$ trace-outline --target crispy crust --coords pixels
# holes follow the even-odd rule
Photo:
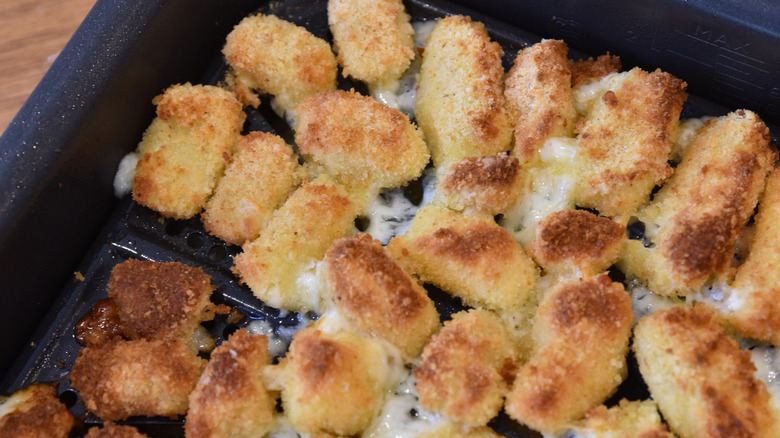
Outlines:
[[[0,436],[8,437],[31,438],[68,437],[74,423],[74,419],[64,404],[58,399],[55,385],[36,383],[15,392],[8,398],[0,398]]]
[[[437,188],[435,201],[457,211],[473,211],[494,216],[507,210],[521,193],[523,180],[519,160],[515,157],[502,153],[493,156],[480,158],[476,157],[465,158],[448,169],[442,181]]]
[[[429,282],[462,299],[468,305],[499,310],[508,310],[520,305],[527,299],[538,277],[537,267],[509,232],[489,219],[462,215],[440,206],[428,205],[418,211],[408,231],[403,235],[393,238],[387,247],[390,253],[406,271],[418,276],[425,282]]]
[[[385,382],[379,371],[383,367],[386,356],[377,342],[350,331],[343,331],[335,333],[325,333],[314,328],[306,328],[295,335],[284,365],[282,399],[285,413],[295,430],[300,433],[329,433],[346,436],[356,434],[368,426],[381,407],[385,389]]]
[[[682,106],[687,96],[684,82],[660,70],[650,73],[635,68],[626,74],[616,87],[605,92],[595,103],[579,131],[578,144],[578,154],[582,162],[577,194],[577,205],[596,209],[603,215],[611,217],[630,214],[643,203],[647,201],[653,188],[667,179],[673,172],[668,163],[669,155],[674,142]]]
[[[267,349],[268,339],[265,335],[254,335],[242,330],[232,335],[229,339],[214,350],[206,367],[189,399],[189,409],[185,424],[185,433],[187,437],[245,437],[262,436],[270,430],[273,424],[276,402],[264,385],[262,379],[263,368],[271,363]]]
[[[253,132],[241,138],[237,144],[236,151],[225,171],[225,175],[220,180],[201,217],[206,231],[228,243],[239,245],[257,238],[260,232],[270,219],[271,215],[287,198],[301,182],[304,173],[291,146],[278,136],[262,132]]]
[[[280,106],[285,109],[291,109],[304,98],[309,95],[336,88],[337,70],[336,58],[327,42],[315,36],[304,28],[271,15],[258,14],[244,18],[227,36],[223,52],[227,62],[231,68],[234,76],[229,79],[229,83],[244,104],[255,106],[259,105],[259,100],[251,91],[256,89],[275,96]]]
[[[349,76],[372,85],[397,79],[403,74],[415,56],[414,49],[413,29],[410,23],[411,17],[406,13],[402,0],[330,0],[327,7],[328,21],[333,38],[333,43],[339,64],[343,67],[342,72],[345,76]]]
[[[507,380],[511,380],[516,370],[517,353],[511,336],[501,319],[490,311],[475,309],[455,314],[451,320],[446,322],[442,330],[431,338],[423,351],[421,363],[413,370],[417,382],[416,387],[423,407],[440,413],[449,420],[471,426],[483,426],[499,412],[508,388]]]
[[[118,304],[112,299],[107,298],[96,301],[88,313],[83,316],[74,329],[74,337],[82,346],[91,347],[98,347],[110,341],[121,338],[124,329],[120,321]]]
[[[633,317],[630,298],[620,283],[612,283],[605,273],[588,280],[577,280],[557,286],[544,299],[538,310],[537,319],[533,329],[537,353],[519,370],[504,407],[511,417],[547,434],[560,430],[608,398],[625,378],[627,371],[625,360]]]
[[[140,156],[136,169],[133,191],[133,197],[135,201],[160,213],[164,216],[176,219],[187,219],[193,217],[204,208],[216,185],[239,137],[245,117],[242,106],[230,92],[218,87],[206,85],[192,85],[188,83],[169,87],[163,94],[154,98],[153,102],[157,107],[157,116],[146,130],[137,148]]]
[[[301,272],[310,264],[322,259],[332,242],[346,234],[354,225],[360,206],[351,200],[345,191],[328,178],[320,177],[313,181],[305,183],[273,214],[268,224],[257,239],[243,246],[243,251],[234,258],[234,271],[252,290],[257,297],[272,306],[296,311],[314,309],[317,305],[317,297],[307,297],[297,289],[296,281]]]
[[[532,160],[548,138],[573,135],[577,117],[571,87],[571,73],[568,58],[568,46],[561,40],[544,40],[518,52],[513,65],[506,76],[504,95],[509,113],[515,126],[513,155],[518,156],[523,163]]]
[[[503,88],[504,71],[501,63],[502,49],[496,42],[491,42],[483,24],[464,16],[449,16],[439,20],[430,35],[424,50],[416,101],[415,113],[417,122],[423,131],[435,165],[444,167],[470,156],[489,156],[508,149],[510,145],[512,127],[504,105]]]
[[[178,337],[190,342],[197,326],[202,322],[213,318],[215,307],[210,301],[211,294],[215,288],[211,283],[211,277],[199,268],[188,266],[178,262],[163,263],[145,260],[128,259],[113,268],[107,287],[109,297],[117,303],[117,311],[125,336],[131,339],[160,339]]]
[[[356,234],[336,240],[325,255],[325,277],[332,302],[360,329],[383,338],[397,347],[408,357],[417,357],[427,340],[440,326],[438,313],[424,289],[399,267],[378,241],[365,234]]]
[[[607,218],[582,210],[563,210],[549,215],[540,222],[535,238],[527,247],[528,253],[546,270],[552,272],[568,272],[573,267],[579,267],[584,272],[591,274],[601,272],[610,266],[618,259],[625,237],[625,227]]]
[[[623,66],[618,56],[607,53],[596,58],[596,59],[591,58],[577,61],[569,60],[569,66],[571,73],[571,84],[573,88],[595,79],[599,79],[611,73],[619,72]]]
[[[120,341],[106,344],[98,348],[85,348],[80,351],[70,374],[70,380],[79,393],[86,407],[103,420],[115,421],[138,415],[176,417],[187,412],[189,394],[194,388],[205,363],[181,339]]]
[[[634,348],[642,375],[672,431],[682,438],[703,436],[722,437],[780,436],[780,428],[766,386],[754,376],[755,369],[748,351],[742,351],[717,321],[713,310],[703,305],[692,308],[678,307],[658,312],[639,321],[634,334]]]
[[[139,432],[135,427],[127,425],[119,425],[112,422],[105,422],[103,427],[91,427],[84,438],[149,438],[148,435]]]
[[[388,187],[396,187],[418,177],[422,172],[430,158],[422,133],[410,122],[408,117],[399,111],[382,104],[370,97],[360,95],[356,92],[335,91],[317,94],[307,98],[297,107],[296,114],[297,121],[295,138],[302,154],[323,167],[326,173],[345,184],[376,190]]]
[[[673,438],[667,427],[662,421],[658,411],[656,403],[651,400],[637,401],[629,401],[623,398],[618,405],[607,408],[604,404],[589,411],[582,420],[577,422],[570,428],[583,436],[595,436],[603,438]]]

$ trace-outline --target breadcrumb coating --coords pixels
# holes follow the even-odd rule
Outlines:
[[[36,383],[19,390],[7,397],[0,397],[0,436],[26,438],[67,438],[74,424],[74,419],[64,404],[58,398],[55,384]]]
[[[551,137],[573,137],[577,117],[572,90],[570,65],[567,56],[569,47],[561,40],[544,40],[518,52],[513,65],[506,77],[504,94],[511,119],[515,125],[513,155],[517,156],[524,163],[533,159],[546,140]]]
[[[186,413],[188,406],[188,396],[194,388],[206,362],[201,359],[180,339],[138,340],[112,342],[97,348],[82,348],[70,372],[70,379],[74,388],[78,390],[86,408],[105,421],[123,420],[137,415],[175,417]]]
[[[239,136],[246,116],[241,105],[231,93],[219,87],[207,85],[192,85],[188,83],[171,86],[152,100],[157,107],[157,115],[145,132],[138,146],[139,158],[134,179],[133,198],[136,202],[158,212],[166,217],[176,219],[188,219],[199,213],[205,206],[223,172]]]
[[[232,70],[234,76],[228,78],[230,86],[245,105],[258,106],[260,102],[252,90],[256,90],[273,95],[282,109],[290,110],[306,96],[320,92],[335,89],[338,69],[335,55],[326,41],[313,35],[306,29],[272,15],[258,14],[244,18],[228,35],[223,51],[227,63]]]
[[[634,347],[640,370],[653,398],[673,432],[681,438],[696,437],[760,437],[780,436],[780,425],[766,386],[754,375],[755,369],[748,351],[742,351],[717,320],[713,309],[698,303],[695,307],[679,307],[657,312],[640,320],[634,331]]]
[[[453,210],[467,212],[472,212],[494,216],[505,212],[520,195],[523,188],[522,172],[519,160],[515,157],[502,153],[492,156],[479,158],[475,157],[465,158],[449,168],[437,188],[434,202],[444,205]]]
[[[571,83],[572,87],[576,87],[590,81],[604,77],[609,74],[619,72],[623,66],[618,56],[607,53],[599,56],[595,59],[591,58],[575,61],[569,59],[569,66],[571,74]]]
[[[536,351],[528,362],[520,368],[504,407],[510,417],[544,433],[552,433],[564,429],[573,421],[581,417],[590,409],[604,402],[616,390],[627,374],[626,357],[633,318],[631,299],[620,283],[613,283],[605,273],[586,280],[576,280],[557,286],[545,296],[539,308],[533,329]]]
[[[447,421],[440,425],[416,435],[417,438],[438,438],[442,437],[457,438],[500,438],[502,436],[489,427],[485,426],[481,427],[473,427],[463,426],[453,422]]]
[[[263,368],[271,364],[269,354],[267,350],[268,338],[264,335],[251,334],[245,330],[239,330],[212,352],[211,357],[194,390],[189,397],[189,408],[185,424],[185,434],[186,438],[251,437],[263,436],[272,428],[276,404],[276,400],[265,387],[263,381]]]
[[[293,149],[280,137],[266,132],[253,132],[241,138],[237,144],[235,153],[225,171],[225,175],[221,178],[201,217],[206,231],[230,244],[240,245],[255,239],[270,219],[272,213],[283,204],[287,198],[301,182],[304,175]]]
[[[472,21],[469,17],[456,15],[443,18],[437,22],[428,39],[424,49],[416,99],[415,113],[417,122],[423,131],[435,166],[444,168],[466,157],[492,155],[509,149],[512,135],[512,126],[504,104],[503,87],[504,70],[501,61],[503,51],[499,44],[491,41],[482,23]]]
[[[440,326],[439,315],[425,290],[406,273],[389,255],[380,242],[365,234],[354,234],[338,240],[329,248],[325,256],[325,280],[331,302],[360,329],[384,339],[399,348],[404,355],[411,358],[418,356],[428,339]]]
[[[582,420],[578,421],[570,428],[582,436],[593,436],[603,438],[674,438],[662,420],[655,402],[651,400],[635,401],[629,401],[625,399],[621,399],[618,405],[607,408],[604,404],[589,411]]]
[[[432,337],[423,350],[422,361],[413,370],[420,402],[424,408],[440,413],[449,420],[470,426],[484,426],[497,415],[503,404],[503,400],[509,388],[507,381],[512,379],[517,367],[517,356],[511,335],[501,318],[488,310],[474,309],[455,314],[451,320],[447,321],[441,331]]]
[[[84,438],[149,438],[148,435],[139,432],[135,427],[127,425],[121,425],[111,422],[105,422],[102,427],[94,427],[90,428]]]
[[[329,0],[327,9],[329,26],[333,37],[333,45],[343,74],[364,82],[370,85],[396,80],[403,74],[414,58],[414,32],[410,22],[411,18],[407,12],[401,0]]]
[[[319,296],[311,296],[304,290],[299,290],[296,281],[304,270],[322,259],[333,241],[343,236],[354,227],[354,220],[361,206],[351,200],[343,189],[327,177],[320,177],[312,181],[304,183],[272,216],[269,222],[258,238],[244,245],[242,253],[234,257],[234,271],[256,296],[271,306],[296,311],[314,310],[319,306]]]
[[[659,70],[649,73],[635,67],[623,76],[613,88],[606,91],[594,103],[582,126],[578,128],[578,158],[581,162],[576,199],[578,205],[598,210],[600,214],[610,217],[628,215],[649,199],[652,189],[667,179],[673,171],[668,162],[671,149],[675,139],[682,106],[687,97],[685,82]]]
[[[387,248],[391,254],[406,271],[419,277],[422,281],[434,284],[449,293],[461,298],[467,305],[488,308],[500,311],[514,308],[526,301],[538,277],[537,267],[510,233],[490,219],[464,215],[436,205],[427,205],[419,210],[406,233],[391,240]]]

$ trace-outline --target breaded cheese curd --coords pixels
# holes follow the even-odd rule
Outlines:
[[[466,157],[492,155],[509,149],[512,135],[512,125],[505,108],[503,92],[503,81],[504,71],[501,62],[503,51],[498,43],[492,42],[482,23],[476,22],[465,16],[449,16],[439,19],[430,35],[424,49],[416,99],[415,113],[417,122],[424,133],[435,166],[444,169]]]
[[[211,277],[200,268],[193,267],[177,262],[162,263],[148,260],[129,259],[116,265],[112,270],[107,286],[108,297],[117,304],[117,313],[125,336],[130,339],[148,339],[181,338],[193,347],[193,337],[197,328],[201,322],[213,319],[217,307],[209,300],[215,288],[211,282]]]
[[[456,438],[500,438],[502,436],[489,427],[485,426],[479,427],[472,427],[464,426],[454,422],[446,422],[440,425],[416,435],[416,438],[437,438],[441,437]]]
[[[533,329],[535,352],[527,363],[522,366],[515,377],[513,386],[506,399],[505,409],[510,417],[543,433],[554,433],[565,429],[571,422],[580,418],[590,409],[604,402],[617,388],[627,375],[626,357],[633,318],[630,298],[620,283],[613,283],[605,273],[589,279],[571,281],[554,287],[543,299],[539,307]]]
[[[633,401],[621,399],[618,405],[607,408],[604,404],[587,412],[584,418],[574,423],[571,427],[571,431],[564,436],[568,438],[674,438],[662,420],[655,402],[651,400]]]
[[[452,210],[492,216],[504,213],[519,196],[523,188],[522,170],[518,159],[505,153],[500,153],[494,156],[484,157],[467,157],[453,165],[445,174],[436,191],[434,202],[446,206]]]
[[[252,90],[257,90],[274,96],[274,104],[282,111],[289,111],[306,96],[328,90],[335,90],[338,70],[337,61],[328,42],[315,36],[306,29],[272,15],[257,14],[243,19],[228,35],[222,52],[231,71],[227,79],[228,85],[245,105],[257,107],[260,102]]]
[[[398,187],[420,176],[430,158],[422,133],[410,121],[406,115],[371,98],[352,91],[339,91],[321,93],[308,97],[297,107],[296,114],[295,139],[301,153],[304,157],[320,166],[324,172],[346,186],[356,197],[367,200],[377,194],[380,189]]]
[[[523,304],[531,293],[539,274],[536,266],[517,241],[503,228],[499,226],[490,218],[467,216],[438,205],[427,205],[419,210],[405,234],[392,238],[387,247],[393,257],[408,272],[463,300],[465,304],[476,307],[484,307],[498,311],[512,309]]]
[[[698,437],[767,437],[780,436],[780,424],[766,387],[755,375],[755,367],[751,361],[749,352],[740,350],[738,344],[730,338],[710,307],[699,304],[694,307],[679,307],[657,312],[640,320],[634,331],[634,348],[641,374],[666,421],[674,433],[681,438]]]
[[[129,425],[120,425],[113,422],[104,422],[102,427],[94,427],[90,428],[84,438],[150,438],[149,436],[138,431],[138,429]]]
[[[326,253],[323,266],[326,294],[330,302],[359,329],[383,339],[394,345],[408,358],[417,357],[430,336],[440,328],[439,315],[425,290],[414,280],[392,259],[380,242],[365,234],[360,233],[337,239]]]
[[[727,275],[735,250],[735,242],[753,212],[768,175],[777,160],[777,151],[770,145],[768,129],[755,113],[741,109],[724,116],[709,120],[699,131],[669,182],[663,186],[650,203],[642,207],[636,215],[645,225],[645,235],[653,246],[646,249],[641,241],[633,240],[628,241],[620,265],[626,273],[646,282],[649,289],[656,293],[686,295],[700,288],[711,278]]]
[[[617,261],[626,239],[625,226],[617,223],[608,218],[599,216],[585,210],[563,210],[549,215],[540,222],[535,238],[527,247],[528,254],[547,272],[559,275],[574,275],[577,269],[588,277],[604,271]]]
[[[80,350],[69,376],[73,387],[77,390],[86,408],[103,420],[114,421],[140,415],[174,417],[187,413],[188,397],[195,387],[206,361],[202,359],[179,338],[161,340],[135,340],[110,342],[98,348],[84,348]]]
[[[368,84],[370,90],[377,89],[393,89],[398,87],[398,80],[406,70],[415,56],[414,47],[414,31],[410,23],[411,19],[401,0],[329,0],[327,8],[329,25],[333,38],[333,47],[343,74]]]
[[[263,369],[271,363],[267,348],[268,340],[267,336],[251,334],[245,330],[239,330],[213,351],[209,361],[200,377],[197,385],[189,397],[189,407],[185,424],[185,437],[190,438],[235,438],[264,436],[272,428],[277,400],[266,388],[263,381]]]
[[[595,99],[583,123],[578,129],[578,156],[581,163],[576,199],[578,205],[598,210],[603,215],[611,217],[629,215],[643,203],[647,201],[653,188],[666,180],[673,172],[668,162],[677,131],[682,106],[687,97],[685,82],[659,70],[649,73],[635,67],[620,77],[609,89]]]
[[[511,334],[500,317],[488,310],[473,309],[455,314],[444,326],[440,332],[433,336],[423,350],[421,363],[413,369],[421,404],[424,408],[440,413],[446,418],[457,423],[472,426],[485,426],[500,410],[509,387],[508,381],[512,379],[517,367],[517,354]]]
[[[295,431],[308,434],[323,433],[345,436],[355,435],[367,427],[381,409],[386,390],[396,382],[390,381],[385,347],[378,341],[350,330],[327,332],[310,326],[296,334],[286,357],[280,364],[281,370],[279,374],[282,385],[282,400],[284,412]]]
[[[193,217],[204,208],[216,185],[238,140],[246,116],[240,103],[229,91],[215,86],[203,85],[192,85],[187,83],[172,86],[153,99],[157,115],[146,130],[138,147],[139,159],[136,165],[133,189],[133,199],[139,204],[150,208],[169,218],[186,219]]]
[[[595,59],[591,58],[579,60],[569,60],[569,64],[571,76],[571,86],[575,88],[592,81],[600,79],[609,75],[620,71],[622,67],[621,59],[618,56],[607,53],[599,56]]]
[[[40,383],[36,383],[17,391],[7,397],[0,397],[0,436],[9,437],[41,437],[64,438],[68,437],[75,421],[65,405],[58,399],[55,385]]]
[[[320,303],[319,291],[299,286],[299,280],[306,271],[312,269],[317,262],[321,261],[333,241],[347,234],[354,226],[354,220],[360,212],[360,206],[351,199],[344,189],[327,177],[323,176],[305,183],[293,193],[283,205],[273,213],[269,222],[256,239],[243,245],[241,253],[234,257],[234,271],[259,299],[273,307],[296,311],[318,310]]]
[[[280,207],[287,198],[301,182],[304,176],[302,168],[294,151],[281,137],[266,132],[252,132],[240,139],[222,178],[218,182],[214,194],[209,200],[201,217],[205,230],[211,234],[230,244],[241,245],[256,238],[269,220],[273,211]]]
[[[525,163],[531,161],[549,137],[573,137],[577,118],[572,91],[570,65],[567,56],[569,47],[561,40],[544,40],[539,43],[518,51],[512,67],[506,75],[504,94],[508,110],[514,125],[514,145],[511,153]]]

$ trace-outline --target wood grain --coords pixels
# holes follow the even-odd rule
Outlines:
[[[22,105],[94,4],[96,0],[0,0],[0,132],[4,131]]]

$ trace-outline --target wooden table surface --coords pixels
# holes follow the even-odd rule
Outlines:
[[[0,0],[0,134],[6,128],[22,105],[94,4],[96,0]]]

